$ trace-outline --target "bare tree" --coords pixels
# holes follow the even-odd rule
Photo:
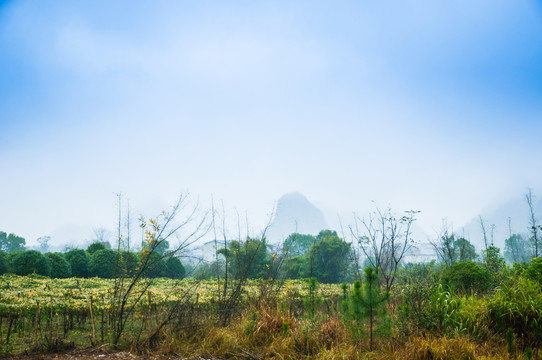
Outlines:
[[[39,248],[40,252],[45,253],[48,251],[49,247],[49,242],[51,238],[50,236],[42,236],[37,239],[38,245],[39,243]]]
[[[126,221],[125,220],[126,232],[126,250],[129,251],[130,251],[130,247],[131,229],[131,224],[130,205],[128,200],[127,210]]]
[[[481,229],[483,237],[484,245],[486,252],[488,248],[489,247],[487,233],[485,225],[485,220],[481,217],[483,216],[479,215],[479,222]]]
[[[215,233],[220,232],[225,246],[217,252],[225,256],[225,263],[226,271],[223,279],[218,278],[217,321],[220,325],[225,326],[230,322],[237,310],[243,294],[244,288],[253,271],[259,257],[263,251],[267,251],[265,237],[273,216],[274,210],[269,214],[267,223],[259,235],[250,234],[248,219],[246,219],[246,234],[241,234],[241,222],[239,214],[237,212],[237,239],[228,243],[227,239],[231,239],[235,237],[228,234],[225,223],[226,214],[223,203],[222,207],[221,220],[218,215],[213,216],[213,230]],[[216,230],[216,223],[221,222],[221,229]],[[283,259],[280,258],[276,260],[282,265]],[[275,284],[274,283],[266,289],[273,288]]]
[[[93,230],[94,238],[93,242],[107,243],[109,239],[111,234],[110,233],[108,230],[102,227],[98,227],[100,228],[94,228]]]
[[[539,257],[540,253],[540,249],[541,243],[540,245],[541,238],[539,232],[542,231],[542,225],[540,225],[539,220],[535,215],[534,206],[533,202],[534,196],[530,188],[525,196],[529,209],[529,229],[531,233],[534,253],[534,257]]]
[[[113,346],[117,346],[128,320],[132,316],[137,305],[152,284],[152,279],[143,282],[142,286],[138,286],[149,271],[161,266],[164,259],[178,255],[207,234],[210,229],[207,212],[200,213],[198,204],[191,206],[188,199],[188,194],[181,194],[179,198],[169,212],[163,212],[156,218],[147,220],[140,218],[141,226],[145,232],[144,245],[140,252],[140,265],[129,279],[121,270],[115,281],[115,290],[113,295],[112,306]],[[157,250],[166,242],[173,239],[177,239],[177,244],[172,250],[160,255]],[[160,324],[154,335],[170,320],[168,315],[165,321]],[[136,301],[129,302],[130,297]]]
[[[379,269],[387,291],[389,291],[394,284],[399,266],[405,255],[411,248],[413,244],[411,236],[411,227],[415,219],[415,215],[420,211],[406,211],[405,215],[400,218],[396,218],[389,207],[382,211],[377,208],[375,212],[371,213],[367,219],[355,216],[354,220],[355,222],[354,226],[350,226],[351,233],[358,242],[362,251],[367,257],[372,266]]]
[[[457,252],[455,246],[455,237],[452,230],[451,232],[449,228],[448,224],[446,219],[442,219],[442,227],[440,231],[437,236],[437,240],[433,241],[429,241],[435,250],[439,259],[443,262],[449,266],[452,266],[456,262],[457,256]]]

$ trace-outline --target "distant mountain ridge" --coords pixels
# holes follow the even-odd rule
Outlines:
[[[278,200],[277,205],[276,212],[274,217],[267,232],[266,237],[270,244],[280,244],[289,235],[295,232],[305,234],[317,235],[322,230],[327,228],[327,223],[322,212],[303,195],[297,192],[292,192],[284,195]]]

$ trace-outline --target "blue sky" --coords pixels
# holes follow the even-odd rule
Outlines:
[[[301,1],[291,2],[198,2],[59,1],[47,4],[37,1],[0,1],[0,161],[4,174],[0,181],[0,229],[35,239],[67,224],[114,227],[116,192],[123,191],[134,211],[149,214],[168,206],[179,192],[188,190],[205,204],[211,195],[248,214],[256,226],[262,223],[275,202],[285,192],[298,191],[331,214],[367,211],[373,201],[400,209],[421,209],[420,224],[427,229],[435,228],[444,216],[459,227],[485,209],[522,194],[527,187],[542,188],[542,3],[538,1],[489,1],[444,3],[427,1],[381,2],[358,1],[330,2]]]

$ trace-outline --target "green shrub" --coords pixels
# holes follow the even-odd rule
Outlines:
[[[492,329],[504,335],[511,329],[518,340],[521,339],[525,345],[531,345],[538,346],[542,345],[542,295],[540,285],[529,278],[523,277],[519,277],[515,282],[510,285],[506,285],[495,293],[493,297],[487,300],[486,304],[487,308],[487,315]]]
[[[359,280],[354,282],[354,286],[351,292],[348,301],[343,302],[343,309],[354,336],[361,336],[364,325],[368,323],[368,327],[370,339],[370,348],[373,349],[373,334],[385,335],[390,332],[391,326],[387,312],[387,303],[390,294],[387,292],[382,293],[379,284],[380,277],[378,268],[368,267],[364,269],[364,287]],[[343,291],[347,290],[343,285]]]
[[[8,265],[6,257],[7,257],[7,253],[1,250],[0,251],[0,275],[2,275],[8,272]]]
[[[538,257],[532,259],[525,272],[526,277],[540,284],[542,284],[542,258]]]
[[[46,253],[45,256],[50,260],[51,264],[51,275],[50,273],[51,278],[66,278],[71,277],[72,273],[71,272],[71,267],[69,263],[65,258],[63,254],[59,253]]]
[[[107,247],[101,242],[94,242],[88,246],[87,250],[86,250],[88,254],[92,256],[96,251],[107,249]]]
[[[335,231],[322,230],[317,237],[317,242],[311,246],[308,256],[312,259],[313,265],[313,274],[308,275],[313,276],[321,283],[342,283],[345,279],[345,275],[348,269],[351,245],[339,237]]]
[[[18,250],[11,252],[7,252],[7,254],[5,256],[7,266],[8,270],[7,272],[12,274],[15,273],[13,267],[13,260],[19,255],[25,252],[25,250]]]
[[[163,276],[172,279],[180,279],[184,278],[185,274],[185,269],[179,258],[175,257],[169,257],[165,262],[165,266],[163,272]]]
[[[137,255],[132,252],[128,251],[123,251],[121,254],[121,260],[120,267],[123,271],[125,276],[133,276],[138,268],[138,259]]]
[[[452,290],[467,293],[472,291],[479,292],[484,292],[492,288],[493,284],[493,280],[491,272],[486,268],[470,261],[462,261],[456,263],[449,268],[446,274],[446,277]]]
[[[95,252],[91,257],[88,267],[90,276],[94,276],[102,278],[109,279],[114,278],[117,273],[117,255],[115,251],[108,249],[103,249]]]
[[[292,256],[294,257],[287,258],[284,262],[283,268],[287,278],[292,279],[299,279],[306,278],[310,275],[309,266],[310,261],[307,256]]]
[[[66,253],[65,254],[65,259],[69,262],[72,272],[72,276],[77,277],[89,277],[89,270],[88,265],[89,267],[90,258],[86,251],[79,249],[73,249]]]
[[[50,276],[51,270],[51,261],[46,257],[38,251],[34,250],[28,251],[23,251],[13,258],[12,263],[12,269],[15,274],[23,276],[33,274],[33,273],[45,276]]]
[[[162,276],[165,268],[165,262],[161,254],[157,253],[158,252],[154,252],[149,255],[147,259],[143,258],[142,260],[147,263],[142,265],[146,268],[143,275],[148,278],[158,278]]]

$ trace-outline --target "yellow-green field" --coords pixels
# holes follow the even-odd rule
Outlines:
[[[53,311],[61,311],[67,309],[76,311],[89,309],[91,296],[93,300],[93,306],[98,311],[110,308],[115,284],[115,280],[95,278],[81,278],[53,279],[37,276],[2,275],[0,279],[0,315],[10,313],[32,313],[36,310],[39,302],[41,308],[53,309]],[[152,304],[165,304],[172,303],[185,298],[188,294],[200,303],[205,304],[210,302],[218,296],[219,290],[223,288],[223,283],[216,280],[195,280],[191,279],[177,280],[161,278],[150,280],[143,280],[139,282],[130,300],[135,301],[135,296],[144,291],[144,287],[150,284],[147,290],[151,295]],[[287,280],[283,285],[278,295],[280,299],[285,299],[293,295],[302,297],[307,295],[309,290],[305,281],[301,280]],[[263,280],[249,280],[244,289],[244,299],[250,299],[259,295]],[[317,293],[325,298],[341,294],[340,285],[331,284],[320,284]],[[138,306],[144,308],[148,307],[148,296],[144,296],[138,301]],[[125,286],[129,283],[130,279],[125,279]]]
[[[118,300],[114,300],[115,280],[92,278],[51,279],[38,276],[26,276],[0,275],[0,353],[17,354],[34,350],[38,354],[94,347],[178,355],[193,358],[198,356],[240,359],[379,359],[496,359],[542,359],[542,355],[537,348],[529,356],[526,347],[509,348],[501,337],[475,337],[462,331],[452,331],[448,334],[439,331],[427,332],[412,328],[406,329],[398,316],[396,301],[392,300],[387,307],[393,325],[389,334],[376,336],[374,347],[369,340],[366,322],[359,328],[344,316],[342,307],[343,291],[340,285],[321,284],[310,295],[308,283],[302,280],[289,280],[278,286],[264,280],[252,280],[242,287],[238,303],[230,303],[227,296],[223,297],[224,283],[213,280],[200,281],[189,279],[181,280],[159,279],[139,281],[126,306],[136,305],[126,317],[126,326],[118,343],[113,341],[118,321]],[[226,323],[222,322],[224,309],[235,312]],[[483,305],[484,298],[471,296],[469,302]],[[234,294],[234,283],[229,283],[228,294]],[[464,306],[463,313],[472,307]]]

